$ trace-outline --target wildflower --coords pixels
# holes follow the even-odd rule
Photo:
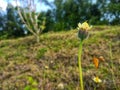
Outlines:
[[[82,23],[78,23],[78,29],[83,30],[90,30],[91,28],[87,22],[83,22],[85,23],[80,24]]]
[[[93,58],[93,62],[96,68],[98,68],[99,64],[99,59],[95,57]]]
[[[82,41],[87,38],[89,34],[88,31],[88,29],[89,31],[91,27],[88,26],[90,25],[86,22],[82,23],[83,24],[79,23],[78,24],[77,30],[78,29],[79,30],[78,33],[78,37],[80,38],[80,42],[78,55],[78,59],[79,71],[80,84],[81,90],[84,90],[83,78],[82,71],[81,56],[82,58],[82,47],[84,42]]]
[[[92,29],[91,28],[87,22],[83,22],[85,23],[80,24],[82,23],[78,23],[78,27],[76,28],[80,31],[78,31],[78,36],[82,41],[87,38],[89,34],[88,35],[88,30]]]
[[[93,78],[93,81],[96,83],[101,83],[103,81],[98,77],[97,76]]]

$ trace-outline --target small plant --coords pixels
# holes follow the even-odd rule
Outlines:
[[[82,69],[82,65],[81,64],[82,60],[81,62],[82,54],[82,48],[84,41],[88,36],[89,35],[88,30],[92,29],[91,28],[88,24],[89,23],[85,22],[81,24],[81,23],[78,24],[78,28],[76,29],[80,30],[78,32],[78,36],[80,40],[79,48],[78,57],[79,73],[80,81],[81,90],[84,90],[83,80]]]
[[[45,52],[47,52],[47,49],[46,48],[43,48],[39,49],[39,50],[37,54],[37,59],[39,59],[44,56]]]
[[[24,90],[38,90],[37,85],[38,85],[37,81],[32,78],[33,77],[28,77],[28,79],[29,85],[25,86]]]
[[[30,33],[31,32],[35,37],[38,44],[40,42],[40,38],[39,37],[42,32],[45,28],[46,18],[44,17],[42,21],[38,19],[42,16],[39,15],[41,14],[37,12],[37,6],[40,5],[40,2],[35,0],[15,0],[16,2],[18,13],[20,17],[21,20],[24,24],[27,29],[27,31],[28,29]],[[19,2],[21,6],[19,8]]]

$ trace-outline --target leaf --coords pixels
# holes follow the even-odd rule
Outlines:
[[[99,59],[95,57],[93,58],[93,62],[96,68],[98,68],[99,64]]]
[[[32,84],[33,86],[37,86],[38,84],[35,80]]]
[[[27,85],[24,89],[25,90],[31,90],[31,86]]]
[[[38,88],[33,88],[30,90],[38,90]]]
[[[32,77],[28,77],[28,81],[31,83],[35,82],[34,81]]]
[[[105,61],[104,57],[102,56],[100,56],[99,59],[101,61]]]

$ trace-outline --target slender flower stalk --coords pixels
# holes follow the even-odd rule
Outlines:
[[[80,82],[81,90],[84,90],[83,80],[82,69],[81,59],[82,53],[82,49],[83,41],[81,41],[79,46],[79,50],[78,54],[79,52],[78,60],[79,70],[79,74]]]
[[[82,48],[84,40],[88,37],[89,33],[88,34],[88,29],[89,31],[91,27],[89,26],[87,22],[83,22],[85,23],[80,24],[82,23],[78,23],[78,27],[76,28],[80,31],[78,31],[78,36],[80,40],[79,50],[78,54],[78,58],[79,72],[80,84],[81,90],[84,90],[83,78],[82,69],[82,59],[81,61],[82,55]]]

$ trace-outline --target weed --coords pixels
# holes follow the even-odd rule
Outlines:
[[[38,88],[36,87],[38,84],[36,80],[34,79],[32,79],[34,78],[29,76],[28,79],[29,85],[26,85],[24,89],[25,90],[38,90]]]
[[[42,48],[38,50],[37,55],[37,59],[39,59],[43,57],[45,53],[46,51],[47,53],[47,49],[46,48]]]

